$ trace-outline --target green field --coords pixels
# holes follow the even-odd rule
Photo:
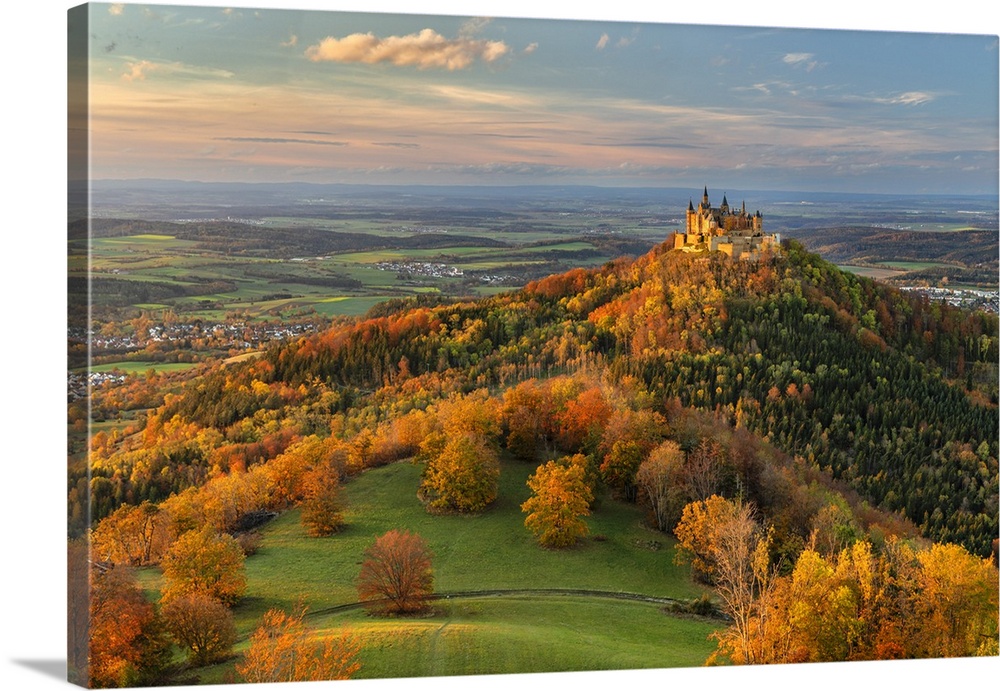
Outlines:
[[[306,251],[280,245],[273,253],[245,252],[235,238],[231,247],[185,239],[182,231],[171,225],[149,232],[73,241],[69,267],[70,277],[90,276],[112,282],[95,294],[95,305],[106,299],[122,309],[120,294],[136,295],[128,307],[154,313],[172,309],[181,320],[219,320],[238,309],[256,319],[286,317],[288,310],[311,310],[328,317],[363,315],[372,305],[390,298],[434,292],[458,298],[494,292],[482,289],[478,274],[497,272],[516,276],[521,283],[576,266],[599,265],[621,254],[603,243],[614,233],[657,241],[667,232],[663,228],[611,226],[605,217],[524,211],[509,217],[483,218],[482,224],[443,214],[440,221],[385,219],[373,211],[371,218],[300,218],[278,215],[264,220],[266,226],[284,231],[302,229],[302,233],[321,231],[371,235],[373,250],[327,250]],[[399,279],[395,271],[375,268],[379,262],[415,262],[443,263],[464,270],[466,277],[418,275]],[[408,246],[429,232],[428,247]],[[134,290],[114,290],[131,282]],[[506,246],[494,245],[499,238]]]
[[[345,484],[346,526],[342,532],[329,538],[307,538],[300,524],[298,510],[288,511],[264,527],[262,548],[246,561],[247,595],[234,609],[242,650],[249,634],[269,607],[290,609],[300,600],[309,607],[308,623],[321,631],[347,625],[365,641],[362,677],[608,669],[700,665],[715,647],[707,637],[720,623],[665,615],[663,605],[572,595],[510,595],[438,600],[430,617],[375,620],[358,609],[325,614],[322,610],[356,602],[355,580],[364,551],[378,535],[397,527],[420,533],[434,553],[435,592],[569,588],[690,600],[705,592],[690,580],[688,568],[674,564],[673,539],[644,527],[638,507],[605,498],[588,521],[592,535],[575,548],[564,550],[541,549],[524,526],[520,504],[529,496],[525,481],[536,465],[506,459],[502,467],[499,500],[479,516],[429,515],[415,496],[421,467],[408,461],[369,471]],[[203,682],[222,682],[233,661],[204,670]],[[161,583],[157,569],[145,569],[139,577],[153,595]]]
[[[838,265],[838,268],[858,275],[870,278],[882,280],[901,275],[905,272],[900,270],[882,267],[865,267],[850,265]]]
[[[879,263],[890,268],[906,272],[923,270],[932,268],[952,266],[952,265],[936,262],[901,261],[884,261]]]
[[[126,374],[135,373],[139,373],[143,374],[149,370],[153,370],[160,373],[180,371],[184,371],[198,366],[201,363],[171,362],[137,361],[121,361],[117,362],[91,366],[90,371],[100,373],[111,372],[117,370]]]

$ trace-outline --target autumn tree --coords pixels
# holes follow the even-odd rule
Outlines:
[[[92,533],[91,544],[94,558],[101,561],[139,566],[157,562],[169,545],[171,534],[169,517],[154,504],[144,500],[139,506],[124,504],[97,524]]]
[[[305,492],[305,479],[310,470],[318,465],[327,457],[329,450],[327,441],[316,436],[311,436],[292,444],[282,453],[268,462],[265,467],[270,483],[270,507],[279,510],[296,503],[301,500]]]
[[[810,542],[817,551],[826,556],[836,555],[862,537],[863,532],[856,519],[850,507],[841,496],[831,497],[829,502],[812,517],[811,524]]]
[[[503,397],[503,420],[507,430],[506,445],[509,451],[521,460],[532,460],[536,457],[538,446],[544,437],[546,408],[544,390],[538,384],[533,378],[505,391]]]
[[[429,459],[423,473],[419,493],[430,509],[468,513],[482,511],[496,499],[500,472],[499,460],[494,449],[478,435],[462,434],[447,439],[440,451]]]
[[[524,524],[537,538],[540,544],[549,547],[565,547],[575,544],[578,539],[587,535],[589,529],[584,519],[590,513],[589,506],[593,496],[585,478],[587,459],[583,454],[577,454],[560,462],[551,461],[539,467],[526,483],[532,491],[532,496],[521,505],[522,511],[528,514]]]
[[[357,659],[360,648],[359,643],[345,630],[336,635],[326,636],[320,641],[304,622],[305,609],[300,607],[290,614],[278,609],[268,610],[264,615],[261,623],[250,636],[250,644],[242,662],[236,665],[236,670],[245,682],[254,683],[335,680],[348,679],[362,667]]]
[[[233,644],[236,640],[236,630],[232,613],[225,605],[218,600],[201,592],[192,592],[172,598],[164,604],[161,612],[166,628],[181,647],[187,649],[190,662],[195,666],[202,666],[223,659],[229,655]]]
[[[93,570],[91,582],[90,611],[90,637],[88,666],[90,687],[119,687],[145,685],[154,680],[169,658],[169,644],[165,637],[153,606],[145,597],[130,569],[124,566]]]
[[[916,618],[922,622],[919,653],[923,656],[934,657],[985,655],[997,655],[998,641],[998,588],[997,569],[991,559],[982,559],[971,554],[960,546],[952,544],[935,544],[929,549],[917,553],[919,563],[918,596],[916,600]]]
[[[165,601],[185,594],[198,592],[216,598],[228,606],[235,604],[244,594],[246,587],[246,578],[244,572],[244,554],[237,541],[229,535],[217,533],[208,526],[199,531],[189,531],[178,539],[164,557],[161,564],[166,584],[162,595]]]
[[[600,467],[601,474],[605,482],[627,501],[635,502],[637,493],[636,474],[640,465],[658,443],[662,440],[665,423],[663,416],[647,409],[633,410],[629,408],[621,408],[614,413],[605,425],[598,449],[603,458]]]
[[[718,574],[718,570],[716,562],[718,546],[718,527],[736,518],[738,510],[737,504],[717,495],[713,495],[706,500],[689,503],[683,508],[681,518],[674,531],[678,541],[676,548],[676,561],[680,563],[690,562],[696,575],[710,583],[714,582]]]
[[[335,465],[329,462],[324,462],[312,470],[305,478],[304,487],[305,497],[301,504],[301,521],[309,535],[315,537],[330,535],[339,530],[343,523],[343,504],[338,469]]]
[[[672,531],[680,519],[686,500],[685,489],[682,484],[684,469],[685,454],[676,442],[668,440],[653,449],[648,458],[641,463],[636,473],[636,482],[642,493],[652,510],[658,528],[663,531]]]
[[[689,453],[686,464],[685,482],[691,501],[702,501],[723,491],[726,481],[731,474],[725,447],[717,438],[705,438]]]
[[[766,587],[759,587],[742,635],[735,617],[733,625],[718,633],[719,647],[714,659],[724,656],[738,664],[996,655],[998,635],[998,586],[995,565],[955,545],[933,545],[919,550],[893,537],[879,552],[863,539],[828,557],[811,548],[801,551],[789,576],[767,576]],[[717,577],[721,595],[727,578],[721,568]]]
[[[436,405],[438,421],[442,430],[449,438],[470,434],[481,438],[488,443],[492,444],[499,438],[501,430],[501,412],[500,403],[483,388],[464,396],[454,396]]]
[[[594,450],[600,441],[605,426],[613,411],[599,386],[593,386],[582,391],[574,398],[568,401],[563,409],[556,415],[557,435],[559,446],[567,452],[590,451]]]
[[[421,611],[428,606],[428,597],[433,591],[432,556],[425,542],[419,535],[403,531],[392,530],[379,537],[366,551],[358,580],[358,595],[368,611],[380,614],[405,614]]]

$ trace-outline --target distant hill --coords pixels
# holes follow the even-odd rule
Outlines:
[[[970,230],[943,232],[889,230],[864,226],[798,229],[794,234],[806,248],[837,264],[872,265],[888,262],[930,262],[942,265],[921,269],[921,277],[932,282],[946,275],[953,282],[973,283],[996,289],[998,278],[998,236],[995,230]]]

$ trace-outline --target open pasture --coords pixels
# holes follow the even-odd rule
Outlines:
[[[638,507],[605,497],[588,520],[592,534],[573,549],[541,549],[524,526],[520,505],[530,494],[525,482],[537,464],[503,459],[498,500],[483,515],[429,515],[415,495],[422,466],[405,461],[365,472],[344,485],[346,526],[339,534],[324,538],[309,538],[302,527],[298,510],[288,511],[264,527],[261,549],[246,560],[247,596],[234,610],[240,640],[235,651],[244,652],[248,637],[266,610],[276,607],[289,610],[301,601],[308,607],[307,622],[321,635],[336,635],[345,625],[363,641],[361,677],[470,674],[689,666],[703,663],[715,646],[708,636],[720,622],[680,618],[664,613],[662,604],[609,599],[596,593],[636,593],[654,597],[690,600],[706,592],[690,580],[688,567],[674,564],[673,539],[645,527]],[[420,533],[434,554],[435,592],[495,591],[480,596],[437,599],[429,615],[410,618],[370,618],[360,609],[334,609],[357,602],[356,579],[365,550],[376,537],[393,528]],[[198,670],[203,682],[222,681],[235,662]],[[162,580],[157,568],[142,569],[139,577],[154,598]],[[572,589],[595,591],[594,596],[535,593],[497,593],[526,589]]]

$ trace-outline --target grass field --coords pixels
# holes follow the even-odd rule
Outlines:
[[[143,374],[151,369],[161,373],[168,372],[183,371],[196,367],[201,363],[169,362],[171,363],[147,361],[119,361],[121,362],[108,363],[91,366],[90,371],[99,373],[110,372],[117,369],[123,373],[138,373]]]
[[[952,265],[936,262],[899,261],[883,261],[881,264],[890,268],[906,272],[924,270],[929,268],[946,267]]]
[[[850,265],[838,265],[838,268],[853,273],[857,275],[881,280],[901,275],[905,272],[897,269],[873,267],[865,267]]]
[[[402,619],[374,619],[359,611],[307,618],[318,637],[349,631],[363,645],[359,658],[362,668],[354,677],[361,679],[453,675],[642,669],[701,666],[716,646],[708,637],[717,627],[704,621],[667,616],[658,605],[560,596],[527,598],[516,596],[439,601],[430,616]],[[222,683],[233,674],[234,660],[199,670],[200,683]],[[240,653],[248,646],[244,641],[236,649]]]
[[[541,549],[524,526],[520,504],[529,496],[525,482],[536,466],[507,459],[502,466],[499,499],[488,511],[479,516],[429,515],[415,496],[421,468],[408,461],[369,471],[345,484],[347,525],[341,533],[327,538],[307,538],[295,510],[284,513],[264,528],[262,547],[246,561],[247,597],[233,609],[240,636],[239,651],[265,611],[273,606],[289,610],[300,600],[309,607],[308,623],[321,632],[347,625],[364,641],[362,677],[614,669],[700,665],[715,647],[707,637],[719,623],[668,616],[655,604],[562,595],[511,595],[437,601],[430,617],[375,620],[360,610],[324,614],[322,610],[357,601],[355,581],[365,550],[378,535],[397,527],[420,533],[434,553],[435,591],[573,588],[688,599],[700,596],[704,590],[690,581],[688,568],[675,565],[672,539],[643,526],[638,507],[606,499],[588,520],[592,535],[572,550]],[[203,682],[221,682],[232,669],[233,661],[200,671]],[[157,569],[144,569],[139,578],[154,596],[162,581]]]

